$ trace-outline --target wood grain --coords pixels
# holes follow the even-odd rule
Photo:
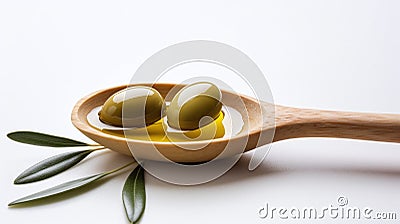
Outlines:
[[[276,141],[293,138],[306,137],[322,137],[345,138],[367,140],[390,142],[395,142],[400,143],[400,114],[385,114],[367,113],[347,112],[329,111],[323,110],[303,109],[279,106],[276,106],[276,127],[274,141]]]

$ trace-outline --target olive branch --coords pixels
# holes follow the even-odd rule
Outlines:
[[[14,180],[14,184],[26,184],[43,180],[56,175],[74,166],[84,159],[90,154],[107,148],[97,144],[90,144],[63,137],[28,131],[20,131],[10,133],[6,136],[15,141],[22,143],[40,146],[53,147],[83,147],[88,148],[83,150],[68,152],[56,155],[39,162],[28,168],[24,171]],[[127,217],[130,223],[136,223],[141,217],[145,208],[146,197],[145,188],[144,169],[134,161],[120,167],[107,171],[63,183],[58,185],[18,199],[9,203],[8,206],[29,205],[32,201],[44,200],[48,198],[81,188],[119,171],[136,164],[136,168],[130,173],[125,182],[122,192],[122,199]]]

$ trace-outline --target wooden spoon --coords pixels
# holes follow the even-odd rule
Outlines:
[[[200,150],[187,150],[168,142],[153,142],[141,140],[129,139],[105,133],[89,125],[87,118],[88,113],[94,108],[100,106],[115,92],[128,86],[124,85],[99,91],[83,98],[75,105],[71,115],[72,122],[83,134],[102,145],[112,150],[132,156],[128,144],[133,145],[140,153],[142,159],[159,160],[159,156],[151,149],[155,147],[162,155],[175,162],[202,162],[211,160],[223,152],[226,146],[232,147],[239,144],[227,144],[229,140],[235,143],[246,139],[245,152],[261,145],[287,139],[303,137],[325,137],[359,139],[400,143],[400,114],[381,114],[346,112],[291,108],[262,102],[250,97],[231,93],[226,91],[222,91],[224,104],[234,108],[244,115],[249,118],[247,123],[248,131],[243,135],[239,134],[231,139],[214,139],[206,146]],[[185,85],[165,84],[134,84],[139,85],[151,86],[159,91],[163,97],[166,97],[169,91],[177,91]],[[201,140],[181,143],[191,146],[202,145]],[[229,153],[230,148],[227,148],[224,153],[228,150],[227,156],[234,154],[238,150],[233,150]]]

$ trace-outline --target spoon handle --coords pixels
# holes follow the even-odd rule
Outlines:
[[[274,141],[277,141],[291,138],[306,137],[323,137],[344,138],[368,140],[388,142],[395,142],[400,143],[400,114],[381,114],[367,113],[347,112],[331,111],[308,109],[302,109],[280,106],[276,106],[275,111],[276,111],[275,118],[276,127]]]

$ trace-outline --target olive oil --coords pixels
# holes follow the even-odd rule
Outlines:
[[[221,111],[214,121],[197,129],[191,130],[178,130],[168,125],[167,115],[156,122],[145,127],[131,128],[125,128],[117,127],[105,124],[99,120],[98,113],[101,109],[101,107],[94,108],[87,116],[87,120],[91,126],[105,133],[117,136],[140,140],[160,142],[176,142],[195,141],[208,140],[220,138],[229,138],[238,134],[242,129],[244,124],[241,115],[238,111],[231,107],[223,106]]]

